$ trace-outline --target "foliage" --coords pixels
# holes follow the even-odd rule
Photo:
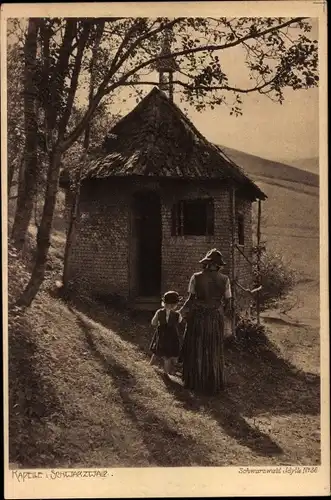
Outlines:
[[[78,70],[79,89],[86,94],[91,76],[91,63],[94,59],[94,93],[92,101],[84,111],[84,126],[67,123],[74,137],[80,134],[106,94],[109,106],[119,88],[125,86],[132,89],[130,96],[136,95],[138,102],[145,89],[159,83],[145,77],[151,75],[161,61],[166,67],[168,54],[160,55],[160,47],[166,34],[171,41],[173,57],[177,67],[175,85],[182,101],[200,109],[227,104],[231,114],[242,114],[243,95],[253,92],[258,92],[280,103],[284,101],[284,88],[301,89],[318,85],[318,67],[317,41],[310,38],[311,25],[308,18],[246,18],[114,18],[76,19],[54,18],[39,20],[39,57],[36,72],[36,84],[39,89],[38,96],[42,109],[52,108],[51,127],[55,133],[67,112],[73,86],[73,78]],[[225,69],[220,55],[223,50],[231,51],[240,45],[246,52],[242,73],[248,75],[250,85],[240,89],[232,79],[231,70]],[[94,45],[99,36],[100,42],[92,55]],[[41,122],[39,132],[43,135],[43,127]]]
[[[102,102],[91,119],[90,124],[89,153],[92,155],[98,151],[106,135],[119,118],[116,114],[115,116],[110,115],[109,111],[105,104]],[[84,146],[84,137],[80,137],[63,155],[62,164],[66,166],[70,165],[70,168],[75,168],[81,161],[85,151]],[[79,108],[74,108],[70,123],[77,124],[82,117],[84,111]]]
[[[26,85],[30,92],[26,96],[25,122],[33,121],[33,127],[25,127],[36,134],[37,142],[31,133],[26,141],[34,161],[26,160],[25,171],[26,188],[19,195],[13,230],[14,239],[18,248],[23,244],[37,189],[38,173],[35,144],[45,163],[44,207],[38,230],[36,259],[30,281],[19,300],[21,304],[30,305],[44,278],[61,165],[65,154],[84,134],[84,150],[89,142],[91,121],[107,96],[108,106],[118,97],[118,91],[124,87],[132,88],[138,102],[144,91],[157,83],[150,76],[158,65],[167,66],[171,56],[176,66],[176,77],[174,81],[182,102],[192,105],[198,110],[223,104],[230,106],[230,114],[242,114],[242,96],[256,91],[280,103],[284,100],[284,88],[310,88],[318,85],[318,68],[317,41],[309,38],[311,26],[308,18],[293,18],[154,18],[30,18],[26,25],[28,36],[24,42]],[[232,81],[231,68],[225,72],[220,54],[240,46],[246,53],[242,71],[246,71],[250,83],[242,88]],[[159,53],[166,40],[172,44],[172,53]],[[81,115],[77,121],[73,117],[78,109]],[[28,107],[31,116],[26,116]],[[19,36],[18,45],[23,43]],[[30,208],[24,213],[25,205]]]
[[[290,267],[282,256],[267,249],[261,250],[260,267],[260,279],[257,264],[257,258],[254,260],[253,271],[256,286],[262,285],[262,289],[260,292],[260,303],[261,311],[276,307],[279,303],[281,301],[286,298],[293,289],[296,283],[297,276],[295,270]],[[255,247],[255,255],[257,256],[257,250]]]
[[[264,342],[266,335],[266,330],[264,324],[259,324],[254,320],[249,317],[241,316],[239,315],[236,320],[236,339],[240,342],[246,342],[249,344],[259,342]]]
[[[7,68],[7,72],[8,82],[7,86],[8,112],[8,144],[9,148],[8,152],[10,161],[14,155],[12,151],[18,148],[19,145],[24,143],[23,110],[23,60],[20,48],[16,45],[8,47]]]
[[[23,151],[25,137],[24,132],[23,90],[23,77],[24,71],[22,54],[19,45],[13,45],[8,47],[7,66],[7,98],[8,102],[7,111],[8,115],[7,120],[7,134],[8,174],[8,188],[10,188],[14,177],[17,177]]]

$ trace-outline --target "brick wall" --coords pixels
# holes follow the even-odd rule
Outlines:
[[[84,290],[93,295],[101,295],[115,293],[126,296],[129,288],[128,265],[128,254],[129,210],[128,206],[129,194],[124,186],[119,185],[115,180],[110,182],[106,180],[95,182],[88,186],[82,186],[79,212],[75,226],[73,243],[69,259],[70,275],[70,286],[77,290]]]
[[[231,230],[230,207],[229,191],[225,189],[221,190],[213,187],[205,188],[190,183],[186,183],[181,186],[176,186],[176,189],[170,187],[163,190],[162,197],[162,215],[163,237],[162,260],[162,278],[163,292],[169,289],[175,289],[180,293],[186,295],[189,279],[193,272],[200,271],[201,267],[199,261],[209,249],[216,247],[222,252],[228,265],[223,271],[229,274],[230,256]],[[215,217],[214,215],[214,236],[171,236],[171,209],[174,203],[179,200],[191,199],[211,196],[214,200]]]
[[[72,249],[69,260],[71,286],[77,290],[84,290],[94,295],[105,295],[113,293],[128,297],[131,292],[136,293],[136,277],[135,270],[136,264],[134,244],[132,238],[132,223],[131,202],[133,193],[142,188],[156,189],[160,192],[162,225],[162,292],[172,288],[185,296],[191,274],[201,269],[199,261],[210,248],[215,247],[221,250],[227,263],[224,269],[225,274],[231,275],[231,214],[230,193],[228,189],[213,186],[205,187],[201,184],[185,182],[160,182],[156,180],[143,178],[134,180],[126,179],[115,179],[96,181],[81,190],[79,217],[77,218]],[[174,203],[180,200],[198,198],[211,196],[214,200],[215,215],[214,220],[214,236],[171,236],[171,209]],[[245,243],[243,250],[250,260],[252,257],[251,202],[237,199],[237,207],[244,216]],[[251,266],[236,250],[236,278],[246,288],[251,288]],[[242,309],[249,306],[250,296],[236,289],[238,301]]]

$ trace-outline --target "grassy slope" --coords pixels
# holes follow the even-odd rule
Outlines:
[[[261,170],[253,175],[269,197],[263,209],[267,216],[265,233],[269,244],[282,251],[310,281],[301,284],[296,292],[298,303],[292,315],[302,323],[296,327],[269,319],[269,337],[278,347],[255,346],[252,353],[242,346],[228,346],[226,355],[229,389],[227,394],[215,399],[206,399],[191,395],[176,384],[169,384],[148,365],[147,347],[152,333],[145,318],[131,319],[110,311],[69,307],[45,291],[40,294],[27,314],[12,324],[10,349],[11,461],[26,466],[124,466],[163,465],[167,466],[290,463],[313,464],[319,462],[319,375],[318,284],[318,190],[311,181],[295,182],[286,176],[268,176]],[[49,270],[57,273],[61,266],[59,261],[64,241],[62,215],[55,219]],[[10,280],[15,285],[17,275],[23,272],[14,258],[10,270]]]
[[[319,177],[314,173],[284,164],[269,160],[233,149],[221,146],[223,150],[230,158],[244,169],[249,174],[253,176],[258,175],[262,175],[269,178],[281,179],[294,182],[301,184],[305,184],[313,186],[318,186],[319,181]]]
[[[12,331],[12,356],[10,360],[10,378],[16,385],[11,392],[11,461],[29,467],[138,466],[241,465],[292,464],[314,464],[319,462],[319,379],[315,356],[308,367],[312,373],[304,373],[283,359],[277,349],[264,344],[255,346],[251,353],[245,346],[227,346],[227,358],[228,393],[216,398],[205,398],[192,395],[176,383],[165,381],[148,363],[147,349],[151,334],[146,318],[131,319],[122,314],[95,308],[88,310],[78,306],[73,308],[43,291],[25,316],[24,336],[29,338],[29,350],[25,345],[25,351],[29,356],[29,371],[18,355],[22,356],[22,329]],[[295,331],[295,338],[288,338],[280,347],[286,356],[288,341],[297,355],[306,342],[316,343],[318,332],[309,332],[303,328]],[[27,387],[23,380],[28,376],[31,381]]]
[[[294,268],[303,275],[312,279],[318,280],[319,272],[319,201],[317,188],[311,188],[311,191],[297,190],[293,190],[290,182],[283,182],[281,186],[272,184],[272,181],[257,181],[259,185],[267,195],[268,199],[263,204],[263,212],[265,219],[263,233],[269,247],[284,255],[287,261],[291,262]]]
[[[319,174],[319,158],[317,157],[310,157],[312,158],[307,158],[295,160],[290,161],[288,164],[297,168],[304,170],[306,170],[315,174]]]
[[[312,173],[234,150],[229,148],[224,148],[226,154],[244,168],[248,174],[252,177],[266,194],[268,198],[263,204],[262,210],[264,218],[262,228],[263,236],[266,240],[269,247],[280,253],[306,278],[318,281],[319,275],[319,177]]]

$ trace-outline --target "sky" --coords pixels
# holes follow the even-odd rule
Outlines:
[[[269,159],[279,161],[290,161],[308,158],[317,157],[319,152],[319,129],[318,88],[298,91],[288,90],[285,93],[285,102],[281,105],[271,101],[266,97],[256,94],[246,95],[243,99],[243,116],[230,116],[228,107],[222,106],[202,112],[198,112],[191,107],[188,108],[188,115],[200,132],[209,140],[215,143]],[[135,107],[136,103],[134,97],[124,105],[118,100],[118,104],[112,104],[112,110],[116,113],[125,114]],[[180,107],[179,99],[175,95],[174,102]],[[125,90],[120,95],[125,96]]]
[[[285,100],[282,105],[273,102],[265,96],[255,93],[248,94],[243,97],[243,115],[238,117],[229,115],[229,109],[225,106],[219,106],[213,110],[198,112],[190,106],[188,110],[188,115],[195,125],[206,138],[215,143],[269,159],[284,162],[289,162],[319,156],[319,88],[294,91],[290,89],[284,90]],[[244,68],[245,51],[240,46],[236,48],[219,52],[225,72],[230,76],[229,85],[247,87],[251,86]],[[136,106],[135,98],[128,99],[124,105],[122,99],[128,96],[130,89],[124,88],[117,93],[118,97],[111,106],[111,113],[124,115]],[[318,39],[318,20],[311,19],[312,28],[311,35],[312,39]],[[158,82],[158,75],[152,73],[143,79]],[[181,108],[178,97],[175,89],[175,103]],[[82,101],[87,97],[82,94]],[[146,92],[152,88],[147,87]]]
[[[209,140],[215,143],[269,159],[283,162],[318,157],[319,153],[319,88],[303,90],[296,90],[288,89],[284,90],[285,100],[282,105],[271,101],[268,97],[256,93],[248,94],[243,97],[243,115],[238,117],[229,114],[229,109],[225,106],[219,106],[215,109],[198,112],[191,107],[188,108],[188,116],[203,135]],[[225,70],[232,77],[228,84],[232,83],[239,87],[245,85],[249,86],[249,81],[243,71],[243,59],[246,51],[239,47],[228,51],[222,51],[221,55]],[[131,110],[136,104],[135,99],[131,99],[125,104],[112,105],[114,111],[124,114]],[[311,19],[312,27],[311,35],[312,39],[318,39],[318,25],[317,20]],[[153,75],[143,79],[158,80],[157,75]],[[175,94],[174,101],[178,106],[182,106]],[[125,89],[121,93],[121,97],[129,92]]]
[[[318,127],[319,123],[318,108],[318,88],[300,91],[288,91],[283,105],[271,102],[266,96],[253,95],[246,96],[244,100],[243,116],[238,117],[230,116],[228,110],[220,108],[214,111],[210,111],[200,114],[192,111],[190,115],[198,129],[210,140],[219,144],[250,153],[265,158],[282,161],[290,161],[318,156],[319,146]]]

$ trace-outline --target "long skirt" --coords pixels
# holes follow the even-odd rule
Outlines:
[[[219,309],[203,308],[196,307],[192,310],[187,319],[187,324],[180,358],[183,364],[183,381],[186,388],[207,394],[214,394],[220,391],[224,388],[224,351],[223,347],[224,333],[224,317]]]

